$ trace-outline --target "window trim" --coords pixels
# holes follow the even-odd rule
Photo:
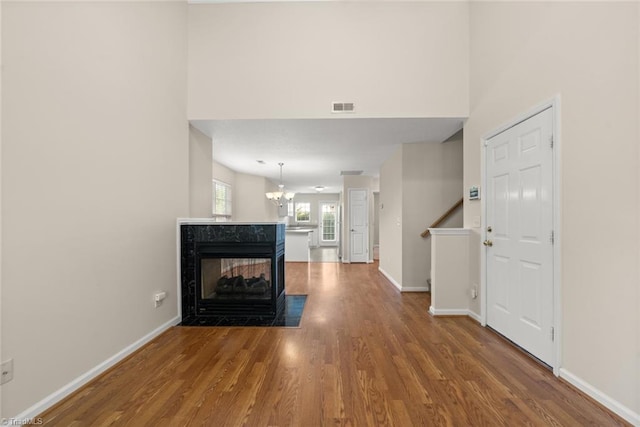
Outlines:
[[[212,217],[218,222],[226,222],[231,220],[232,215],[233,189],[231,185],[225,182],[216,179],[212,179]],[[224,199],[220,198],[220,199],[217,198],[217,186],[222,186],[226,188],[225,197]],[[217,204],[218,200],[224,200],[225,207],[223,212],[216,212]]]
[[[320,244],[332,245],[337,244],[338,240],[338,201],[325,200],[327,201],[319,201],[318,205],[319,221],[318,221],[320,229],[319,238]],[[332,205],[334,206],[333,215],[334,216],[333,223],[333,239],[328,240],[324,239],[325,228],[323,206]]]
[[[294,211],[294,216],[295,222],[300,223],[307,223],[311,222],[311,204],[312,203],[304,201],[306,202],[300,201],[302,202],[295,202]],[[306,205],[307,210],[306,211],[307,214],[309,219],[303,220],[298,219],[298,205]]]

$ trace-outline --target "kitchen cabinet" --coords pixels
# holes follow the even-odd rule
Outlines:
[[[312,229],[309,233],[309,247],[311,248],[315,248],[319,246],[319,233],[317,227],[316,229]]]
[[[310,258],[309,247],[310,235],[310,229],[299,229],[295,230],[287,230],[285,234],[285,261],[290,262],[309,262]]]

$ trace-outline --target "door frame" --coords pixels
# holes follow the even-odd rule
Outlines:
[[[370,198],[370,190],[367,188],[359,188],[348,188],[348,197],[347,201],[348,213],[346,220],[347,226],[345,230],[344,240],[348,242],[348,263],[352,263],[353,261],[351,257],[352,252],[351,241],[351,232],[346,230],[350,230],[352,226],[351,223],[351,203],[352,197],[351,195],[353,191],[365,191],[367,200],[366,207],[366,231],[365,235],[366,251],[366,258],[365,263],[372,263],[371,259],[372,255],[369,250],[370,244],[370,230],[371,232],[370,217],[371,213],[370,206],[371,201]],[[347,232],[349,233],[347,238]],[[343,261],[344,263],[344,256]]]
[[[318,203],[318,243],[320,247],[336,247],[340,245],[339,233],[338,229],[339,225],[339,220],[338,216],[339,212],[338,205],[339,207],[339,200],[330,201],[332,200],[319,200]],[[322,205],[324,204],[333,204],[336,206],[335,213],[335,242],[322,244]]]
[[[481,137],[481,188],[487,188],[486,148],[489,140],[495,136],[548,109],[552,108],[552,130],[553,140],[552,161],[553,181],[552,179],[553,193],[552,203],[554,239],[553,252],[553,299],[554,355],[554,362],[552,366],[554,375],[559,377],[562,364],[561,352],[562,332],[561,270],[561,246],[562,242],[561,221],[562,214],[561,209],[561,154],[561,99],[559,94],[519,115]],[[487,260],[485,247],[481,247],[480,251],[481,255],[480,274],[481,313],[480,317],[482,326],[487,326],[487,271],[486,264]],[[481,197],[481,226],[478,244],[487,238],[486,225],[487,217],[487,207],[485,197]]]

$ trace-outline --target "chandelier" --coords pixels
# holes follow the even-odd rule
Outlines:
[[[267,199],[271,201],[276,205],[283,206],[284,201],[289,201],[293,199],[296,193],[292,192],[285,192],[284,185],[282,181],[282,171],[283,163],[278,163],[280,167],[280,182],[278,186],[278,191],[274,192],[269,192],[265,193]]]

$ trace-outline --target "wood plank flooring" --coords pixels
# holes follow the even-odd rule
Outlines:
[[[434,318],[428,315],[429,295],[418,293],[401,294],[378,273],[377,264],[291,263],[286,265],[287,293],[309,295],[300,328],[174,327],[121,363],[65,400],[41,415],[45,425],[68,426],[201,426],[383,426],[538,426],[629,425],[564,382],[496,334],[467,318]]]

